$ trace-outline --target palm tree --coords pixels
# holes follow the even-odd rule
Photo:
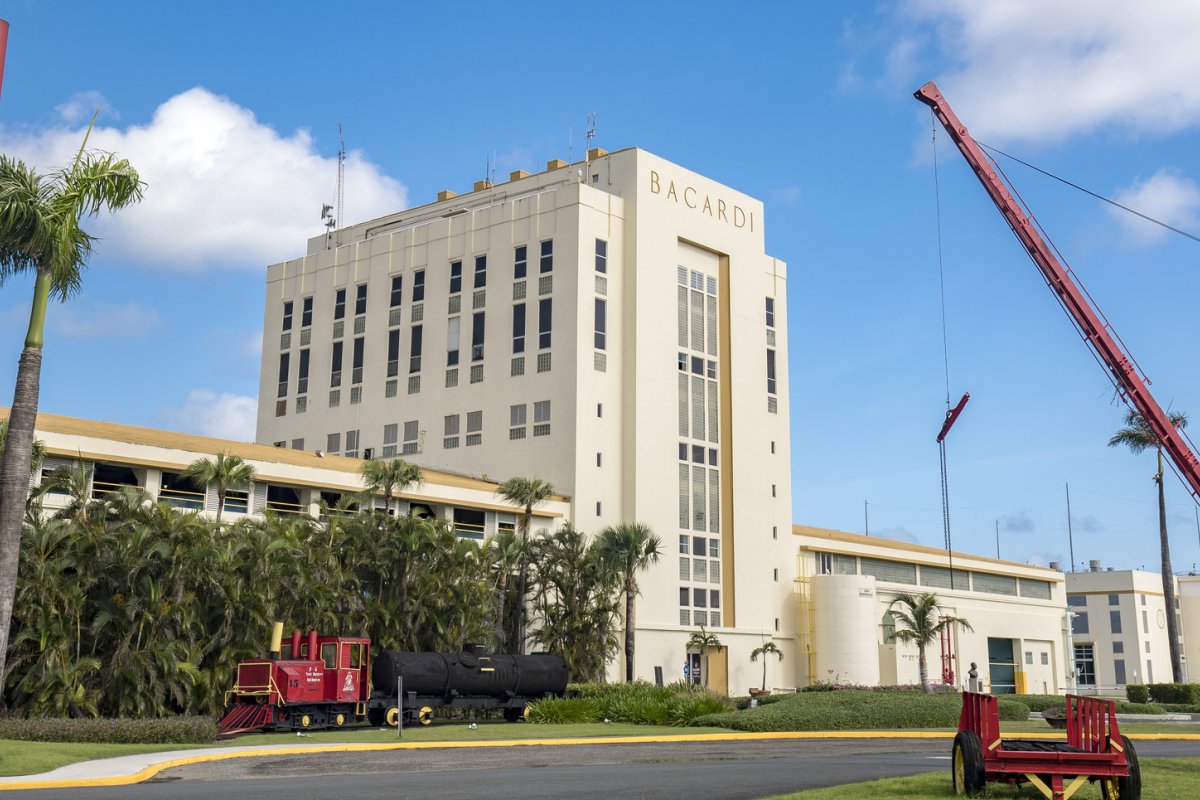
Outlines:
[[[657,562],[661,553],[661,540],[648,526],[635,522],[610,526],[602,530],[599,535],[598,545],[605,559],[621,578],[626,602],[625,625],[625,654],[626,682],[633,682],[634,662],[635,600],[638,593],[637,573]]]
[[[211,485],[215,487],[218,499],[216,521],[219,526],[228,488],[251,484],[255,478],[256,470],[239,456],[221,453],[212,458],[202,458],[194,461],[182,472],[183,476],[205,487]]]
[[[896,627],[895,638],[903,642],[914,642],[918,648],[920,681],[924,691],[929,694],[932,690],[929,682],[926,647],[941,636],[942,631],[956,625],[967,631],[973,631],[972,627],[965,619],[944,615],[938,604],[938,599],[935,593],[900,593],[888,607],[896,621],[903,624],[905,628]],[[898,604],[901,608],[895,609]]]
[[[30,466],[30,474],[34,475],[40,472],[46,456],[45,444],[40,440],[33,440]],[[7,439],[9,423],[7,418],[0,421],[0,454],[3,453]]]
[[[1153,477],[1158,493],[1159,528],[1161,559],[1161,574],[1173,677],[1174,683],[1182,682],[1182,664],[1176,618],[1176,599],[1166,519],[1162,443],[1141,414],[1130,409],[1126,414],[1125,426],[1114,434],[1108,444],[1113,447],[1124,445],[1134,454],[1139,454],[1150,448],[1154,448],[1157,456],[1157,470]],[[1185,412],[1172,412],[1167,415],[1170,422],[1179,429],[1187,427],[1188,419]]]
[[[144,186],[130,163],[111,154],[87,151],[87,135],[71,166],[43,176],[20,161],[0,155],[0,281],[21,273],[36,273],[29,326],[19,362],[10,416],[9,443],[0,462],[0,689],[2,693],[11,616],[16,587],[21,538],[38,405],[44,322],[48,300],[52,295],[64,300],[79,290],[83,268],[96,240],[81,228],[81,220],[97,215],[102,210],[117,210],[141,200]]]
[[[410,486],[421,483],[422,473],[420,466],[398,459],[386,461],[377,459],[370,459],[363,462],[360,469],[366,492],[383,494],[386,510],[391,511],[391,500],[394,494],[398,494]]]
[[[522,550],[519,574],[517,597],[517,613],[515,643],[518,653],[524,654],[526,641],[526,602],[528,561],[527,554],[528,542],[534,507],[541,505],[554,494],[554,488],[550,483],[534,478],[514,477],[499,486],[497,493],[510,502],[523,508],[520,524],[520,539]]]
[[[716,634],[706,632],[705,628],[702,624],[700,631],[691,633],[687,646],[689,650],[696,649],[701,653],[704,667],[703,677],[705,690],[709,685],[709,658],[708,653],[710,649],[721,650],[724,646]]]
[[[777,656],[780,662],[784,657],[783,652],[777,647],[773,641],[768,641],[752,651],[750,657],[752,662],[757,661],[759,656],[763,656],[763,672],[762,691],[766,693],[766,686],[767,656],[772,654]]]

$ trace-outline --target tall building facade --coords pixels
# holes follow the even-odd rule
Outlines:
[[[636,673],[649,679],[660,666],[667,681],[682,677],[683,665],[710,664],[714,681],[744,692],[759,672],[748,653],[772,638],[795,664],[795,550],[790,538],[791,510],[785,265],[765,254],[761,202],[635,147],[612,153],[595,150],[581,163],[550,162],[538,175],[515,171],[505,184],[478,183],[468,195],[441,192],[437,202],[312,238],[304,257],[269,267],[257,436],[260,443],[354,457],[401,458],[429,467],[503,480],[512,476],[541,477],[571,497],[571,523],[588,533],[629,520],[647,524],[663,539],[663,556],[640,579]],[[703,662],[686,653],[687,638],[701,625],[717,633],[727,648]]]

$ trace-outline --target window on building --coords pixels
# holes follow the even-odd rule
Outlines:
[[[290,361],[290,354],[285,352],[280,354],[279,362],[278,381],[278,397],[286,397],[288,393],[288,385]]]
[[[1085,595],[1068,595],[1067,602],[1068,606],[1073,607],[1086,607],[1086,603],[1087,599]]]
[[[473,314],[472,319],[472,348],[471,353],[472,361],[475,362],[482,360],[484,355],[485,312],[480,311]]]
[[[607,242],[600,239],[596,239],[595,244],[595,270],[599,273],[607,273]]]
[[[817,553],[817,573],[821,575],[826,575],[833,574],[832,565],[832,554],[828,553]]]
[[[1124,653],[1124,645],[1122,641],[1113,640],[1112,645],[1112,652],[1115,654],[1120,654]]]
[[[417,373],[421,371],[422,337],[423,326],[419,325],[413,325],[410,346],[410,373]]]
[[[547,273],[552,271],[553,267],[553,240],[545,240],[540,243],[540,273]]]
[[[1142,624],[1143,634],[1149,634],[1148,616],[1148,612],[1144,608],[1141,612],[1141,616]]]
[[[695,588],[693,591],[693,606],[699,608],[706,608],[708,599],[707,594],[707,590],[699,588]]]
[[[397,376],[398,372],[398,365],[400,338],[400,333],[399,329],[391,329],[388,334],[388,346],[387,355],[386,376],[390,378]]]
[[[312,296],[309,296],[302,299],[302,319],[301,323],[302,327],[309,327],[312,325],[313,305],[314,300]]]
[[[1074,648],[1077,682],[1081,685],[1094,686],[1096,682],[1094,648],[1093,644],[1076,644]]]
[[[285,301],[283,304],[282,331],[289,331],[292,329],[293,317],[293,301]]]
[[[527,246],[522,245],[514,248],[514,280],[524,279],[527,275]]]
[[[326,452],[330,454],[335,454],[340,452],[341,448],[341,432],[336,433],[331,433],[327,435],[327,441]]]
[[[691,605],[690,598],[691,592],[689,588],[685,587],[680,587],[679,591],[680,605],[682,607],[688,607]]]
[[[363,366],[365,342],[365,337],[357,337],[353,340],[352,361],[352,384],[356,385],[362,383],[363,377]]]
[[[538,343],[539,349],[547,349],[551,347],[552,309],[552,298],[544,298],[539,300],[539,339]]]
[[[483,423],[482,410],[467,412],[467,416],[466,425],[467,427],[466,446],[479,446],[482,442],[482,425]]]
[[[543,401],[538,401],[534,403],[534,425],[533,436],[545,436],[550,434],[551,403],[550,399]]]
[[[359,440],[359,430],[353,430],[345,432],[345,456],[353,458],[358,458]]]
[[[455,261],[450,263],[450,273],[449,294],[455,294],[460,293],[462,288],[462,261]]]
[[[771,297],[767,297],[765,302],[766,320],[766,326],[772,329],[775,325],[775,299]]]
[[[448,320],[447,339],[447,366],[454,366],[459,364],[460,346],[460,337],[461,317],[453,317]]]
[[[475,258],[474,282],[473,287],[477,289],[486,287],[487,267],[487,255],[481,255]]]
[[[1142,594],[1141,596],[1140,594],[1140,603],[1143,607],[1147,604],[1146,595]]]
[[[1114,671],[1114,682],[1118,685],[1123,685],[1127,684],[1125,659],[1114,659],[1113,663]]]
[[[402,303],[402,292],[403,276],[399,275],[392,276],[390,298],[390,307],[394,308],[399,307]]]
[[[419,430],[418,421],[413,420],[404,422],[403,433],[402,453],[407,455],[417,453],[419,449]]]
[[[425,288],[425,270],[418,270],[414,272],[413,281],[413,294],[412,299],[414,303],[423,301]]]
[[[459,447],[460,420],[460,414],[453,414],[444,416],[443,449],[453,449]]]
[[[1072,633],[1075,635],[1090,633],[1089,626],[1089,620],[1087,612],[1077,612],[1071,617]]]
[[[298,382],[298,394],[305,394],[308,388],[308,384],[310,360],[310,350],[304,349],[300,351]]]
[[[884,613],[881,626],[882,630],[882,639],[884,644],[894,644],[896,641],[896,629],[895,616],[893,612],[889,610]],[[819,554],[823,556],[829,554]]]
[[[523,302],[513,306],[513,311],[512,334],[513,339],[512,350],[514,354],[524,352],[525,348],[526,314],[526,306]]]
[[[343,354],[343,342],[339,341],[335,341],[332,347],[331,370],[331,387],[337,387],[341,385],[341,378]]]
[[[525,439],[527,432],[526,426],[527,422],[527,406],[524,404],[510,405],[510,419],[509,440]]]
[[[1111,632],[1115,634],[1122,632],[1121,616],[1119,611],[1110,611],[1110,622]]]
[[[1119,594],[1108,594],[1108,605],[1113,606],[1119,605],[1120,599]]]
[[[334,313],[334,319],[337,320],[343,319],[345,315],[346,295],[346,290],[342,288],[336,290],[335,294]]]
[[[356,287],[355,314],[358,315],[365,314],[367,301],[367,284],[361,284]]]
[[[594,314],[595,322],[594,343],[595,349],[602,350],[606,350],[606,300],[597,297],[594,301]]]
[[[773,395],[777,394],[776,387],[776,351],[772,349],[766,350],[767,358],[766,364],[767,370],[767,388],[768,394]]]

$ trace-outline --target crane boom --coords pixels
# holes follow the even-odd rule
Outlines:
[[[930,81],[915,92],[914,96],[931,108],[1051,288],[1080,329],[1087,343],[1110,372],[1120,391],[1147,423],[1167,452],[1194,498],[1200,499],[1200,462],[1186,440],[1151,394],[1146,381],[1134,366],[1132,359],[1122,348],[1084,292],[1057,258],[1032,221],[991,166],[980,147],[955,114],[934,82]]]

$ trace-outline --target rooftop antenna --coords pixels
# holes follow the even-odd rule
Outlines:
[[[585,132],[585,158],[584,162],[585,166],[582,178],[585,183],[587,182],[587,177],[590,173],[590,163],[589,159],[592,146],[592,141],[595,137],[596,131],[596,124],[597,113],[592,111],[587,117]]]
[[[323,204],[321,216],[327,230],[327,249],[331,248],[333,232],[341,230],[340,220],[344,219],[344,177],[346,153],[342,123],[338,123],[339,143],[337,175],[335,194],[335,205]]]

